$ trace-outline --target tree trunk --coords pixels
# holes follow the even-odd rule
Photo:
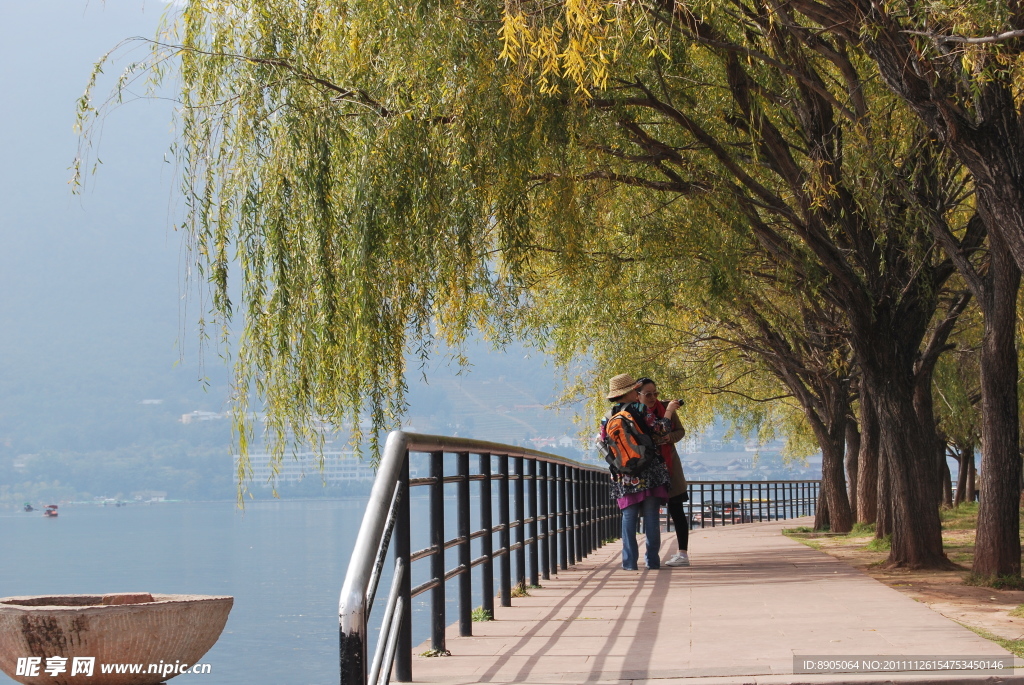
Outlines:
[[[957,484],[953,505],[957,507],[967,500],[967,494],[968,474],[969,470],[968,463],[968,459],[973,462],[974,456],[974,451],[973,446],[960,448],[957,457],[959,466]]]
[[[806,412],[822,451],[821,497],[825,500],[830,532],[847,533],[852,529],[853,521],[850,504],[847,495],[844,468],[845,439],[846,430],[848,401],[842,392],[836,392],[829,396],[823,393],[830,424],[826,425],[816,412]]]
[[[940,471],[942,479],[942,505],[945,509],[953,506],[952,499],[951,471],[947,460],[944,445],[939,456],[940,460]]]
[[[820,531],[831,530],[831,521],[828,508],[828,499],[824,487],[819,492],[819,497],[816,505],[815,518],[813,525],[814,530]]]
[[[885,457],[889,483],[892,542],[888,563],[889,567],[908,568],[945,568],[951,566],[943,551],[940,520],[934,494],[934,434],[928,435],[917,414],[914,404],[914,382],[908,367],[901,374],[898,364],[887,365],[886,373],[879,373],[881,365],[862,365],[864,375],[862,383],[871,394],[877,410],[881,450]],[[884,361],[886,350],[881,346],[874,361]]]
[[[1018,360],[1015,342],[1016,302],[1021,273],[996,231],[989,231],[991,244],[986,307],[984,311],[984,336],[981,355],[982,439],[984,460],[973,572],[981,577],[1019,576],[1021,568],[1021,549],[1019,537],[1019,515],[1021,460],[1018,449],[1019,424],[1017,390]]]
[[[846,426],[846,455],[845,459],[847,475],[848,498],[851,510],[851,519],[857,522],[859,474],[860,436],[856,421],[848,416]]]
[[[936,510],[941,506],[942,496],[940,458],[936,455],[944,455],[945,439],[938,434],[935,416],[932,390],[935,364],[938,354],[926,361],[919,361],[916,365],[914,396],[914,405],[916,414],[921,425],[923,439],[927,440],[927,445],[931,456],[922,465],[931,494],[931,500]]]
[[[827,503],[831,532],[846,533],[852,529],[853,519],[850,504],[847,495],[844,468],[844,451],[842,447],[845,441],[841,436],[838,441],[833,440],[822,444],[823,459],[822,464],[822,476],[821,487]]]
[[[969,456],[967,482],[966,494],[967,498],[966,502],[973,502],[977,500],[976,477],[976,464],[974,452],[972,450]]]
[[[892,534],[892,514],[890,476],[888,465],[889,459],[885,453],[879,450],[878,457],[877,498],[876,523],[876,539],[882,539]]]
[[[877,421],[869,394],[862,387],[860,395],[860,450],[859,457],[857,513],[859,523],[876,524],[879,492],[879,445]]]

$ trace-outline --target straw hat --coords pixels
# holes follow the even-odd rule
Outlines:
[[[636,381],[628,374],[620,374],[609,380],[609,392],[606,399],[612,400],[622,396],[635,389]]]

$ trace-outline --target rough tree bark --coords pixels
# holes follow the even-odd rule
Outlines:
[[[1018,356],[1016,346],[1016,303],[1022,274],[1010,252],[1001,232],[993,229],[990,192],[978,190],[978,214],[970,221],[976,235],[986,228],[989,244],[987,269],[975,267],[963,245],[957,243],[939,218],[933,217],[932,230],[978,301],[983,315],[984,331],[980,360],[981,373],[982,439],[985,460],[973,572],[980,576],[1020,576],[1019,516],[1021,461],[1018,444],[1019,435],[1018,396]]]
[[[969,472],[968,461],[974,462],[974,450],[973,446],[959,448],[956,457],[958,461],[958,476],[956,490],[954,496],[953,506],[956,507],[967,500],[967,494],[968,474]]]
[[[891,480],[889,469],[890,458],[881,450],[881,440],[878,455],[877,508],[876,513],[876,539],[882,539],[892,534],[892,513]]]
[[[984,336],[981,355],[982,437],[984,460],[973,572],[984,577],[1012,575],[1019,576],[1021,569],[1021,549],[1019,535],[1019,514],[1021,462],[1018,446],[1019,427],[1017,390],[1018,362],[1015,340],[1016,304],[1021,272],[1009,253],[1000,235],[990,231],[991,244],[984,311]]]
[[[888,477],[889,497],[885,504],[890,508],[892,543],[888,564],[892,567],[919,568],[943,568],[951,565],[943,551],[940,521],[932,492],[934,479],[933,437],[926,434],[913,408],[912,379],[896,382],[878,373],[879,369],[869,369],[862,366],[864,373],[863,382],[871,393],[878,411],[880,446],[886,462],[884,470]],[[928,450],[921,450],[922,445],[930,446]]]
[[[815,513],[815,517],[813,525],[814,530],[822,531],[827,530],[831,530],[831,518],[829,514],[828,503],[828,498],[823,488],[819,493]]]
[[[953,507],[952,499],[953,497],[951,479],[951,473],[946,456],[945,446],[942,445],[938,454],[939,468],[942,483],[941,481],[940,485],[942,498],[941,499],[941,505],[945,508]]]
[[[858,521],[858,515],[859,460],[860,456],[860,433],[855,419],[848,417],[846,427],[846,464],[848,497],[850,504],[852,521]]]
[[[862,390],[860,394],[860,408],[859,417],[861,441],[860,446],[858,480],[858,500],[857,504],[858,522],[869,524],[874,524],[877,520],[879,489],[879,444],[877,422],[870,395]]]
[[[978,495],[976,485],[976,463],[974,451],[972,450],[969,456],[969,460],[967,464],[968,470],[966,492],[967,502],[972,502],[976,501]]]

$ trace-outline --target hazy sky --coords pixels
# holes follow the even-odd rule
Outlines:
[[[182,314],[182,279],[185,257],[173,226],[180,213],[174,199],[174,166],[164,161],[171,138],[172,105],[166,101],[129,101],[106,116],[97,152],[103,162],[97,175],[88,178],[84,195],[72,196],[68,180],[79,141],[73,131],[76,100],[81,96],[95,61],[128,36],[153,36],[165,4],[148,0],[37,0],[26,2],[0,2],[0,82],[5,106],[0,108],[0,150],[5,151],[0,180],[0,434],[4,417],[3,402],[19,410],[38,405],[41,411],[74,411],[60,400],[85,390],[118,403],[185,392],[204,408],[218,409],[226,395],[224,364],[214,356],[205,364],[215,386],[205,395],[197,383],[197,337],[194,324],[197,306]],[[105,93],[130,56],[107,68]],[[432,376],[453,373],[444,363],[433,363]],[[473,359],[482,367],[488,366],[488,356],[478,347]],[[540,372],[541,362],[537,357],[525,364]],[[182,349],[185,363],[175,367]],[[522,365],[523,350],[514,352]]]
[[[0,148],[5,152],[0,177],[0,376],[45,380],[61,375],[70,383],[120,384],[129,379],[143,392],[147,373],[170,370],[178,358],[176,340],[181,339],[191,368],[179,368],[173,377],[196,378],[194,332],[180,335],[180,237],[171,230],[172,165],[161,163],[170,139],[170,104],[144,101],[124,105],[106,118],[98,152],[104,163],[82,196],[72,196],[68,181],[78,142],[73,130],[76,100],[82,93],[94,62],[126,36],[153,35],[163,4],[138,0],[0,2],[0,78],[5,106],[0,109]],[[151,392],[159,392],[162,381],[151,377]],[[45,365],[45,374],[32,372]]]

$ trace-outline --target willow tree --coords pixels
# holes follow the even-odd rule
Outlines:
[[[1024,89],[1024,7],[1016,1],[992,3],[986,0],[928,3],[881,3],[870,0],[796,0],[786,4],[785,16],[809,30],[821,31],[863,48],[874,61],[881,79],[908,104],[946,149],[956,156],[970,172],[976,191],[976,210],[987,228],[993,249],[984,276],[960,257],[957,264],[986,315],[986,331],[982,351],[982,378],[986,463],[983,476],[975,572],[981,576],[1020,575],[1019,509],[1021,466],[1019,454],[1016,384],[1017,364],[1012,322],[1024,253]],[[957,259],[957,247],[949,253]]]
[[[783,268],[765,255],[746,232],[722,230],[722,225],[744,220],[710,201],[701,212],[691,206],[665,207],[664,191],[627,186],[605,191],[614,195],[619,223],[631,240],[617,240],[611,230],[597,234],[597,244],[585,246],[593,259],[592,270],[544,269],[537,259],[538,278],[529,325],[530,332],[542,331],[545,341],[567,364],[584,348],[599,370],[618,369],[654,377],[665,391],[680,393],[689,400],[682,413],[690,426],[703,424],[716,414],[729,417],[740,431],[758,431],[759,439],[769,440],[785,425],[788,453],[799,453],[809,443],[822,452],[822,487],[815,525],[846,533],[853,523],[844,477],[845,429],[850,408],[850,382],[853,368],[844,316],[825,301],[791,268]]]
[[[180,153],[187,206],[185,227],[212,288],[215,313],[222,324],[241,317],[241,343],[235,371],[239,416],[254,393],[264,399],[278,444],[314,433],[318,420],[352,421],[369,405],[379,428],[402,409],[404,352],[438,335],[456,341],[473,325],[506,332],[531,305],[530,289],[543,289],[536,266],[584,275],[602,261],[601,239],[629,241],[636,224],[623,221],[622,188],[661,194],[662,202],[735,233],[778,268],[790,271],[847,319],[851,347],[879,417],[880,440],[894,486],[893,565],[922,566],[944,564],[937,513],[930,505],[933,436],[915,411],[915,364],[953,266],[937,252],[921,207],[936,208],[961,244],[975,239],[962,229],[958,172],[948,156],[920,154],[931,143],[885,90],[861,75],[869,61],[860,52],[774,21],[771,3],[734,2],[732,8],[705,19],[664,5],[618,5],[589,0],[559,4],[474,2],[405,5],[397,2],[187,2],[144,67],[181,79]],[[235,310],[228,281],[237,256],[242,304]],[[638,265],[631,257],[606,260],[611,271]],[[88,97],[81,104],[85,124],[94,111]]]
[[[250,430],[248,403],[259,397],[268,418],[269,437],[278,456],[293,441],[316,441],[323,424],[357,426],[365,411],[373,417],[373,433],[395,422],[403,409],[407,350],[425,353],[435,335],[456,343],[473,326],[501,327],[520,297],[513,288],[527,261],[534,233],[551,234],[556,242],[572,243],[571,233],[528,221],[529,181],[521,170],[550,163],[561,155],[564,128],[558,111],[518,111],[500,92],[505,79],[493,43],[493,25],[462,21],[460,7],[403,6],[395,2],[231,2],[188,2],[170,17],[148,60],[130,65],[116,84],[117,92],[146,74],[180,86],[177,151],[186,211],[182,228],[212,298],[211,328],[239,335],[234,370],[234,402],[244,454]],[[105,64],[99,64],[79,109],[86,134],[104,108],[89,98]]]

